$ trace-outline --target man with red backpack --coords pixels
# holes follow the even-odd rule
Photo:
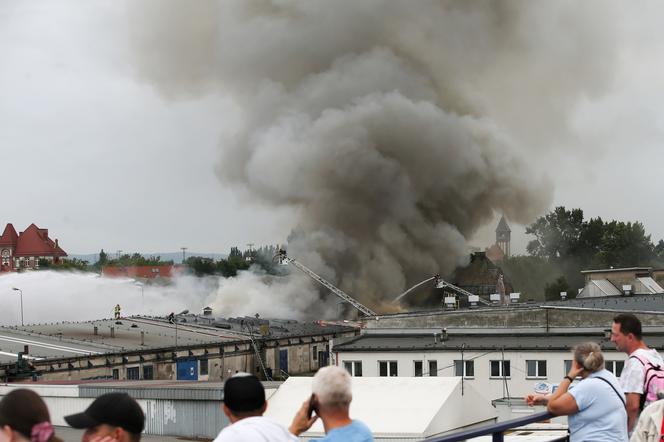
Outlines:
[[[619,380],[626,398],[626,409],[628,417],[628,431],[631,433],[636,423],[640,411],[651,402],[657,400],[657,392],[664,387],[664,362],[656,350],[648,348],[642,339],[642,326],[640,320],[633,314],[623,313],[613,318],[611,334],[611,340],[619,351],[625,352],[628,356]]]

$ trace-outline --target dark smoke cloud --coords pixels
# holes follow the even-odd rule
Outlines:
[[[271,205],[294,207],[299,221],[289,240],[289,253],[374,307],[431,273],[447,273],[466,258],[466,240],[499,212],[516,222],[527,223],[549,206],[553,188],[535,161],[542,150],[565,143],[566,115],[580,97],[599,95],[611,82],[610,72],[615,59],[612,48],[612,9],[604,3],[578,2],[284,1],[144,2],[132,4],[131,37],[136,46],[138,74],[170,97],[179,98],[219,91],[232,97],[238,106],[240,125],[222,143],[219,176],[254,199]]]

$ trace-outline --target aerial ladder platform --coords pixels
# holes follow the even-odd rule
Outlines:
[[[287,256],[286,250],[280,249],[277,254],[276,257],[281,265],[292,265],[328,289],[339,298],[351,305],[363,314],[367,316],[376,316],[377,313],[365,306],[355,299],[320,276],[304,265],[293,258]]]
[[[393,299],[392,304],[396,304],[408,294],[417,288],[429,282],[433,281],[436,288],[448,289],[466,297],[475,296],[474,294],[442,279],[439,275],[435,275],[418,283]],[[479,302],[486,305],[491,305],[491,303],[483,298],[479,297]]]

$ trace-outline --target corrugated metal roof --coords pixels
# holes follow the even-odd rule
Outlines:
[[[126,392],[136,399],[175,400],[203,400],[222,401],[224,382],[168,381],[156,380],[154,381],[137,381],[88,383],[79,385],[80,397],[97,397],[102,394],[113,392]],[[264,388],[268,391],[277,389],[282,382],[263,382]]]

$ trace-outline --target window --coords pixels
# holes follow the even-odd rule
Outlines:
[[[510,360],[490,360],[490,377],[495,378],[504,378],[502,377],[508,378],[511,376],[510,367]]]
[[[423,375],[423,365],[422,361],[413,361],[414,363],[414,376],[417,377],[422,377]]]
[[[428,361],[429,369],[429,376],[437,376],[438,369],[437,366],[437,361],[435,360],[430,360]]]
[[[379,361],[379,376],[398,376],[397,367],[397,361]]]
[[[612,361],[607,360],[606,362],[605,360],[605,368],[609,371],[613,373],[616,377],[620,377],[621,374],[624,367],[624,361],[618,361],[610,360]]]
[[[348,371],[351,376],[360,377],[362,376],[362,362],[360,361],[344,361],[344,368]]]
[[[127,379],[130,380],[139,380],[140,378],[140,374],[139,367],[129,367],[126,369],[127,373]]]
[[[466,378],[474,378],[474,360],[467,360],[463,361],[459,360],[455,360],[454,363],[455,372],[455,376],[462,376]],[[462,375],[462,361],[464,368]]]
[[[152,364],[148,366],[144,366],[143,369],[143,379],[146,380],[150,380],[154,379],[153,368]]]
[[[112,377],[114,380],[118,380],[119,378],[119,369],[113,369],[112,372]]]
[[[526,378],[546,378],[547,374],[547,360],[526,360]]]
[[[313,352],[312,350],[313,356],[313,360],[316,361],[318,357],[317,352],[317,347],[315,344],[313,347]]]
[[[209,363],[207,358],[203,359],[199,359],[199,374],[204,376],[209,374],[208,373]]]

